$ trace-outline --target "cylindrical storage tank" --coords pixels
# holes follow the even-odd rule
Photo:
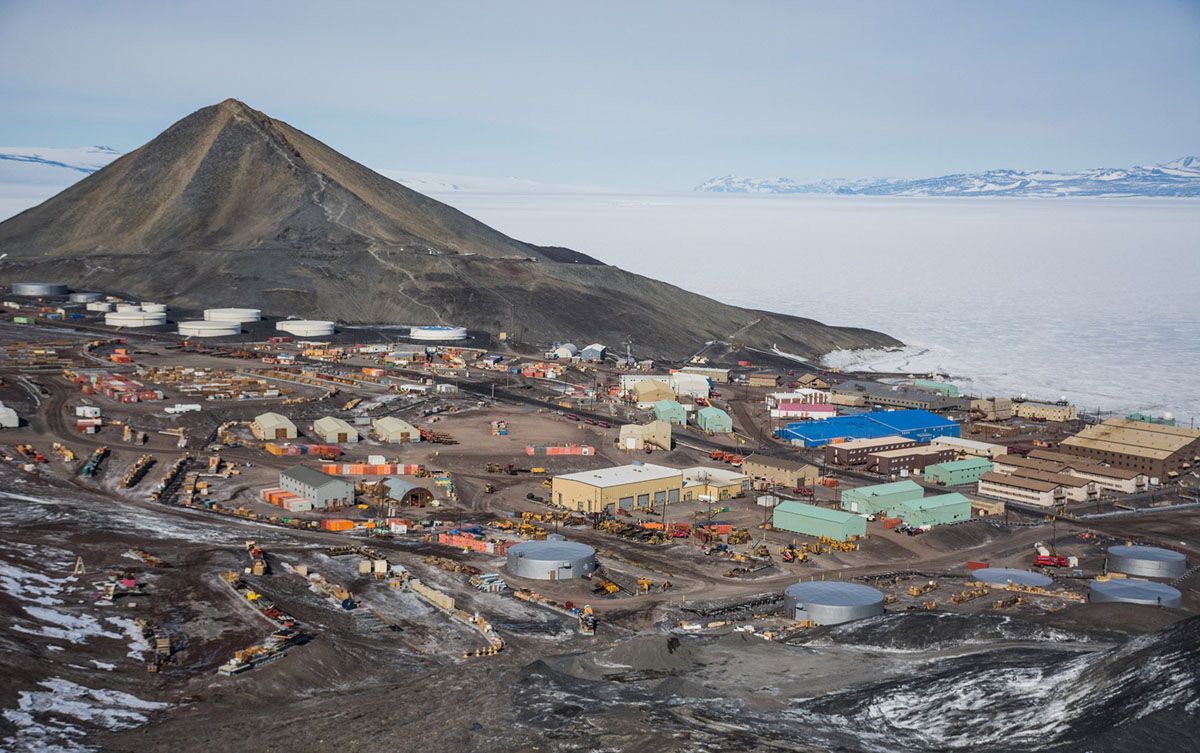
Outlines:
[[[971,577],[978,581],[1003,586],[1010,582],[1018,585],[1045,588],[1053,585],[1053,579],[1040,573],[1008,568],[982,568],[972,572]]]
[[[141,310],[146,312],[155,313],[165,313],[167,308],[164,304],[152,303],[144,303],[141,304]]]
[[[884,596],[882,592],[866,585],[836,581],[812,581],[789,585],[784,592],[784,616],[795,620],[809,620],[819,625],[833,625],[884,614]]]
[[[117,303],[114,309],[118,312],[140,312],[142,309],[139,304],[125,303]]]
[[[455,341],[467,339],[467,330],[462,327],[439,325],[431,325],[429,326],[415,326],[410,329],[410,338],[425,341]]]
[[[99,312],[109,312],[113,310],[113,304],[105,301],[99,301],[86,304],[86,308],[88,311]]]
[[[68,291],[67,285],[60,283],[38,282],[14,282],[11,287],[13,295],[34,297],[47,296],[60,296],[67,295]]]
[[[1186,557],[1181,553],[1158,547],[1134,545],[1120,545],[1109,548],[1107,570],[1120,573],[1153,578],[1175,578],[1184,575],[1187,569]]]
[[[101,300],[104,296],[100,293],[90,292],[74,292],[69,295],[69,301],[76,303],[88,303]]]
[[[261,320],[261,310],[248,308],[213,308],[204,311],[204,319],[210,321],[236,322],[241,323],[252,322]]]
[[[335,324],[330,321],[296,320],[283,320],[276,323],[276,329],[300,337],[328,336],[334,334]]]
[[[507,551],[506,570],[514,576],[542,580],[561,580],[582,578],[595,571],[597,567],[595,551],[592,547],[578,542],[545,540],[523,542],[512,547]]]
[[[1089,602],[1096,603],[1116,602],[1179,608],[1181,604],[1181,592],[1173,587],[1157,582],[1138,579],[1113,579],[1105,581],[1092,581],[1089,591]]]
[[[147,327],[164,325],[166,321],[166,313],[131,311],[118,311],[105,314],[105,324],[114,327]]]
[[[178,327],[178,334],[190,337],[223,337],[240,335],[243,327],[237,322],[195,320],[193,321],[180,321]]]

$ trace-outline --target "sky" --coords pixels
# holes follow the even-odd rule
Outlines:
[[[713,176],[728,174],[808,180],[830,177],[919,177],[1004,167],[1066,170],[1163,162],[1200,151],[1200,6],[1198,0],[895,2],[325,2],[0,2],[0,144],[15,146],[105,145],[130,151],[193,110],[232,96],[296,126],[372,168],[515,177],[547,182],[684,191]]]

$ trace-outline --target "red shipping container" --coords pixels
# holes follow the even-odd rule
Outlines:
[[[967,561],[966,566],[969,571],[973,571],[981,569],[984,569],[989,567],[988,563],[984,562],[976,561]]]
[[[902,523],[902,519],[897,517],[895,518],[891,518],[883,517],[883,524],[885,529],[893,529],[898,527]]]

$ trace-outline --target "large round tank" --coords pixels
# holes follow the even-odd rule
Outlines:
[[[283,320],[276,323],[276,329],[300,337],[328,336],[334,334],[335,326],[333,322],[327,321],[301,320]]]
[[[38,297],[45,296],[62,296],[68,294],[68,289],[67,284],[46,282],[14,282],[11,287],[12,294],[20,296]]]
[[[884,614],[884,594],[878,590],[865,585],[838,581],[812,581],[798,583],[788,586],[784,592],[784,616],[798,620],[810,620],[819,625],[832,625]]]
[[[241,324],[237,322],[197,320],[179,322],[178,329],[178,334],[190,337],[218,337],[235,336],[241,334],[242,330]]]
[[[69,301],[76,303],[87,303],[99,301],[104,297],[101,293],[91,292],[72,292],[69,296]]]
[[[439,325],[430,325],[428,326],[415,326],[410,329],[409,338],[424,341],[455,341],[467,339],[467,330],[462,327]]]
[[[214,308],[204,310],[204,319],[208,321],[218,321],[243,323],[261,321],[261,310],[249,308]]]
[[[1048,576],[1038,573],[1023,570],[1007,568],[983,568],[972,572],[971,576],[977,581],[1002,586],[1010,582],[1019,585],[1045,588],[1053,585],[1053,579]]]
[[[143,302],[141,305],[141,310],[145,312],[156,313],[165,313],[167,308],[165,304]]]
[[[94,301],[86,304],[86,310],[94,312],[110,312],[114,308],[112,303],[104,301]]]
[[[105,316],[105,324],[114,327],[146,327],[162,325],[166,323],[166,314],[159,312],[127,311],[108,312]]]
[[[131,312],[139,312],[143,309],[140,304],[126,303],[117,303],[115,307],[115,311],[124,313]]]
[[[1113,579],[1106,581],[1092,581],[1089,591],[1089,601],[1094,603],[1115,602],[1172,607],[1181,607],[1181,592],[1173,587],[1157,582],[1130,578],[1132,579]]]
[[[506,568],[511,575],[527,578],[542,580],[560,580],[582,578],[596,570],[597,566],[595,551],[592,547],[578,542],[545,540],[523,542],[510,548],[507,553]]]
[[[1134,545],[1119,545],[1108,548],[1108,570],[1131,575],[1155,578],[1174,578],[1184,575],[1187,569],[1186,557],[1181,553],[1158,547]]]

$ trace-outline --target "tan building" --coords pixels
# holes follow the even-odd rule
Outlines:
[[[919,444],[914,440],[899,436],[888,436],[876,438],[853,440],[841,443],[829,444],[825,446],[825,463],[845,466],[866,464],[869,454],[904,448],[910,448]]]
[[[633,511],[653,506],[661,511],[663,504],[678,502],[682,496],[683,474],[679,469],[643,463],[626,465],[562,475],[552,478],[551,498],[554,505],[561,508],[586,513],[615,513],[619,509]]]
[[[251,430],[254,436],[261,440],[267,440],[294,439],[298,437],[298,430],[294,423],[286,417],[280,414],[272,412],[267,412],[256,417],[251,424]]]
[[[749,375],[747,382],[748,386],[753,388],[758,387],[773,388],[778,387],[781,381],[781,377],[778,373],[770,372],[759,372]]]
[[[722,368],[699,366],[688,366],[678,370],[683,373],[693,374],[705,377],[711,380],[714,384],[727,383],[731,382],[730,370]]]
[[[648,445],[653,449],[670,450],[672,433],[670,422],[656,420],[643,425],[627,424],[621,426],[617,445],[619,449],[633,451],[644,450]]]
[[[1172,478],[1192,467],[1200,456],[1200,430],[1114,418],[1097,425],[1089,426],[1059,444],[1063,452],[1083,457],[1094,463],[1136,471],[1151,478],[1164,479]]]
[[[732,499],[746,493],[750,488],[750,479],[748,475],[723,468],[703,467],[683,468],[683,501],[720,501]]]
[[[863,395],[857,394],[832,393],[829,399],[831,405],[846,407],[864,407],[867,403],[866,399]]]
[[[762,455],[751,455],[743,460],[742,471],[757,481],[790,488],[811,487],[815,485],[819,476],[819,470],[816,466],[792,460]]]
[[[1099,488],[1111,492],[1130,494],[1143,490],[1148,486],[1148,476],[1137,471],[1091,463],[1084,457],[1041,449],[1034,449],[1028,456],[1033,459],[1054,461],[1063,465],[1064,472],[1094,481]]]
[[[820,376],[812,373],[806,373],[796,380],[797,387],[804,387],[822,390],[829,390],[832,384]]]
[[[331,416],[326,416],[314,422],[312,428],[313,432],[324,442],[333,444],[354,443],[359,442],[359,435],[358,430],[342,419]]]
[[[1023,477],[990,472],[980,477],[977,488],[978,494],[1001,499],[1052,508],[1059,501],[1060,487],[1055,484]]]
[[[987,399],[972,399],[970,406],[972,415],[986,421],[999,421],[1011,419],[1013,415],[1013,400],[1006,398],[991,398]]]
[[[632,388],[633,395],[636,402],[640,404],[653,403],[662,400],[675,400],[675,393],[668,383],[654,380],[643,380],[635,383]]]
[[[374,419],[372,426],[373,432],[379,441],[387,443],[417,443],[421,441],[419,429],[406,421],[390,416]]]
[[[1007,453],[1006,446],[957,437],[946,437],[934,437],[930,442],[930,446],[955,450],[959,456],[978,457],[993,459]]]
[[[1070,404],[1050,403],[1044,403],[1032,401],[1013,401],[1013,415],[1017,417],[1032,420],[1059,422],[1071,421],[1077,419],[1077,411],[1075,406]]]
[[[1096,497],[1098,490],[1094,482],[1071,474],[1034,470],[1023,470],[1014,476],[1021,478],[1055,484],[1061,490],[1061,498],[1068,502],[1085,502]]]

